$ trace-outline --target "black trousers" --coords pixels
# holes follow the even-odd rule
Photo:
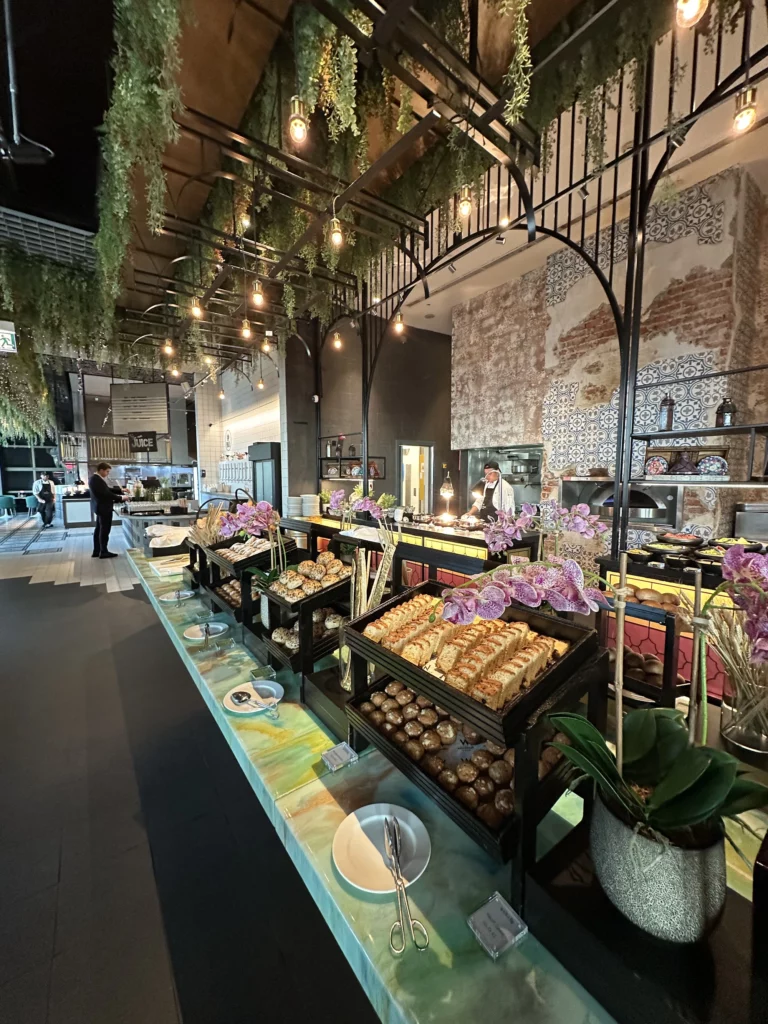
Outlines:
[[[42,524],[47,525],[51,524],[54,516],[55,505],[54,501],[46,501],[39,504],[38,510],[41,516]]]
[[[108,543],[112,525],[113,513],[113,509],[109,508],[96,512],[96,523],[94,531],[94,554],[100,555],[108,553]]]

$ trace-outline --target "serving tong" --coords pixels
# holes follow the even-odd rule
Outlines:
[[[390,949],[394,955],[401,955],[406,947],[405,921],[407,921],[411,941],[418,951],[423,951],[429,946],[429,936],[423,924],[412,917],[404,881],[402,876],[400,859],[402,850],[400,823],[394,815],[391,820],[385,817],[384,824],[384,832],[385,848],[396,887],[398,918],[391,926],[389,938]],[[396,942],[398,935],[400,941]]]

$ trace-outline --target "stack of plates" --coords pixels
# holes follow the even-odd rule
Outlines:
[[[320,512],[320,502],[319,495],[305,494],[301,494],[302,510],[302,516],[317,516]]]
[[[297,496],[287,496],[287,504],[285,514],[289,517],[302,516],[302,498]]]

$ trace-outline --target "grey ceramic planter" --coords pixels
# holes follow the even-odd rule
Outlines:
[[[591,828],[591,852],[597,876],[604,891],[616,908],[638,927],[659,938],[676,943],[692,943],[705,937],[717,921],[727,895],[724,839],[702,850],[685,850],[637,835],[598,800],[594,804]]]

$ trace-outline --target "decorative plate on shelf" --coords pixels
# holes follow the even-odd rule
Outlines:
[[[339,476],[339,468],[336,466],[330,466],[326,468],[326,473],[328,478],[334,478]]]
[[[720,456],[710,455],[701,459],[697,464],[697,468],[700,474],[721,476],[728,474],[728,464],[726,460]]]
[[[668,463],[666,459],[660,456],[655,456],[648,459],[645,464],[645,474],[651,476],[666,474],[668,467]]]

